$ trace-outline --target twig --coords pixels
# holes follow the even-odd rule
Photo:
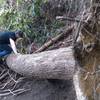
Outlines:
[[[14,91],[10,90],[11,89],[3,90],[2,91],[0,94],[0,96],[7,96],[11,94],[14,96],[18,95],[25,92],[29,91],[31,89],[27,89],[21,88],[23,89],[18,89]]]
[[[12,95],[16,95],[14,92],[9,89],[8,90]]]
[[[19,83],[24,82],[22,81],[26,78],[22,77],[18,79],[15,84],[11,90],[13,90],[14,92],[14,90],[18,84]]]
[[[5,73],[6,69],[2,70],[2,71],[0,75],[1,76]]]
[[[1,88],[0,89],[4,89],[11,81],[10,79],[9,81],[5,83],[3,87]]]
[[[12,77],[10,73],[8,71],[8,74],[12,81],[13,80],[16,84],[16,80]]]
[[[29,91],[31,89],[26,89],[22,88],[24,89],[19,89],[12,92],[16,95],[18,95],[25,92]]]
[[[74,18],[74,19],[69,17],[59,16],[58,17],[57,15],[56,20],[65,20],[77,22],[80,23],[78,22],[86,23],[85,19],[84,21],[82,20],[81,22],[81,19],[78,19]]]
[[[4,78],[6,78],[4,77],[8,75],[8,72],[4,73],[1,77],[0,75],[0,80],[2,80]]]
[[[12,93],[8,92],[6,93],[0,93],[0,97],[5,96],[7,96],[11,94]]]

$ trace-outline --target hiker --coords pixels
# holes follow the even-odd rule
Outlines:
[[[10,44],[10,39],[14,42],[19,38],[23,38],[23,34],[24,35],[22,31],[17,31],[15,32],[0,32],[0,58],[2,58],[7,55],[11,53],[13,50]]]

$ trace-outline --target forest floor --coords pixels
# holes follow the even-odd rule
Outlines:
[[[48,79],[29,79],[17,74],[9,69],[4,62],[3,66],[1,63],[0,68],[0,100],[76,100],[76,97],[74,88],[72,79],[68,80],[60,80],[54,79],[56,80]],[[67,33],[70,35],[66,35],[64,36],[60,39],[54,43],[51,38],[50,41],[52,41],[52,45],[47,47],[46,50],[49,50],[61,48],[65,47],[72,46],[73,42],[73,34],[76,32],[72,33]],[[58,35],[64,32],[64,31],[66,32],[67,27],[73,24],[69,21],[66,21],[64,22],[68,24],[62,28],[58,30],[61,31],[57,33],[59,33]],[[71,14],[75,16],[74,17],[70,15],[72,18],[76,17],[77,13],[76,14],[75,12]],[[65,12],[64,10],[63,14],[67,14]],[[62,9],[60,13],[61,15],[62,11]],[[63,8],[63,5],[60,7]],[[33,49],[33,53],[35,52]],[[39,49],[38,47],[37,49]]]
[[[75,100],[75,93],[73,85],[73,81],[71,80],[60,80],[54,79],[56,80],[52,79],[29,79],[19,75],[12,71],[8,68],[7,67],[4,63],[4,67],[3,64],[0,70],[1,71],[0,74],[0,100]],[[71,32],[70,35],[67,36],[62,38],[51,46],[47,48],[47,50],[56,49],[70,46],[71,44],[72,46],[72,38],[73,36]],[[6,74],[7,73],[9,74]]]

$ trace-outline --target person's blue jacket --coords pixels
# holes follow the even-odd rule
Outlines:
[[[9,40],[10,38],[14,40],[15,42],[16,39],[15,32],[0,32],[0,57],[4,57],[6,55],[10,54],[12,52],[12,48],[10,46],[10,41]]]
[[[9,38],[12,38],[15,42],[16,39],[15,32],[0,32],[0,45],[3,44],[10,44]]]
[[[5,56],[11,53],[12,51],[12,49],[9,45],[5,44],[0,44],[0,58]]]

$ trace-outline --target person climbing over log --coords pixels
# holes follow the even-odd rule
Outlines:
[[[17,31],[15,32],[0,32],[0,59],[1,59],[6,56],[10,54],[13,50],[15,54],[16,52],[17,54],[17,52],[14,46],[15,46],[14,42],[19,38],[23,38],[23,34],[24,35],[22,31]],[[0,61],[1,63],[2,61],[3,60]]]

